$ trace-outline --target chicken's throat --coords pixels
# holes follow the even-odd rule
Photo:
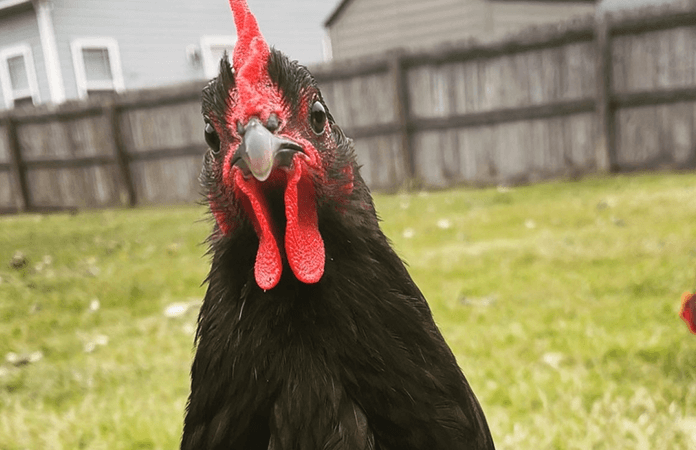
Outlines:
[[[236,174],[236,185],[241,192],[242,203],[250,219],[259,238],[259,248],[257,252],[255,266],[255,278],[258,286],[267,291],[278,284],[286,261],[296,278],[301,282],[310,284],[318,282],[323,275],[325,259],[324,243],[319,232],[314,185],[303,164],[294,164],[290,170],[276,169],[265,183],[252,178],[246,179],[239,170]]]
[[[272,231],[276,240],[281,240],[285,233],[286,223],[284,198],[285,186],[285,182],[283,185],[267,186],[262,186],[261,191],[262,189],[261,195],[265,198],[268,208],[269,222],[272,226]]]

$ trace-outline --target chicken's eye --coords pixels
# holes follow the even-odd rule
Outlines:
[[[315,133],[319,135],[323,134],[327,118],[326,112],[321,102],[315,101],[311,108],[311,114],[310,119],[312,128]]]
[[[220,149],[220,141],[217,133],[211,123],[206,121],[205,126],[205,138],[206,142],[212,151],[217,154]]]

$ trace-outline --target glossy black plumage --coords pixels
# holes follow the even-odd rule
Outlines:
[[[481,408],[435,324],[426,301],[380,229],[370,194],[360,175],[351,143],[329,117],[332,129],[331,148],[321,148],[328,183],[316,179],[316,199],[319,227],[327,251],[324,275],[317,284],[302,284],[286,266],[277,287],[263,292],[255,281],[253,268],[259,240],[253,228],[219,180],[218,156],[209,155],[202,175],[209,199],[213,198],[217,207],[235,211],[238,226],[227,236],[216,230],[211,239],[212,263],[205,300],[200,311],[196,353],[191,372],[191,391],[181,446],[182,450],[227,449],[311,450],[338,449],[424,450],[493,449],[492,440]],[[273,50],[269,62],[269,75],[293,110],[308,99],[307,92],[319,92],[308,70]],[[219,121],[224,119],[227,95],[235,87],[230,66],[222,63],[223,74],[205,90],[203,113]],[[270,201],[271,214],[283,228],[283,206],[281,197]],[[353,191],[342,190],[347,165],[352,169]],[[286,117],[288,126],[307,127],[300,117]],[[316,146],[327,141],[315,138]]]

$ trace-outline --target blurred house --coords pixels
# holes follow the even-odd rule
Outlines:
[[[674,4],[687,2],[690,0],[600,0],[597,7],[608,10],[635,9],[650,6],[659,6],[669,4]]]
[[[340,60],[382,53],[394,48],[419,49],[433,47],[446,42],[459,41],[473,38],[480,39],[495,38],[534,25],[563,21],[579,15],[594,14],[597,0],[546,0],[528,1],[506,0],[342,0],[325,22],[329,36],[333,60]]]
[[[148,88],[210,78],[216,75],[218,62],[223,51],[234,46],[235,32],[227,1],[214,0],[0,0],[0,109],[8,109],[16,106],[48,103],[59,104],[68,100],[107,95],[127,89]]]

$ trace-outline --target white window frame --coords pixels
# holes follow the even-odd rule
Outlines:
[[[16,99],[31,97],[34,105],[40,103],[39,90],[31,47],[28,43],[23,43],[0,49],[0,84],[2,84],[2,88],[5,105],[8,109],[13,108]],[[28,79],[28,88],[17,93],[12,89],[8,60],[18,56],[23,56]]]
[[[211,47],[221,45],[228,46],[234,48],[238,37],[231,35],[209,35],[207,36],[202,36],[200,40],[201,54],[202,61],[205,77],[211,79],[216,77],[219,73],[219,60],[215,59],[212,52]],[[230,51],[230,63],[232,55]]]
[[[83,99],[88,98],[88,91],[105,90],[112,90],[117,93],[122,92],[125,88],[119,49],[118,43],[115,38],[106,37],[74,38],[71,43],[71,50],[76,82],[77,86],[78,96]],[[84,49],[106,49],[108,54],[112,78],[111,82],[103,82],[87,81],[83,52]]]

